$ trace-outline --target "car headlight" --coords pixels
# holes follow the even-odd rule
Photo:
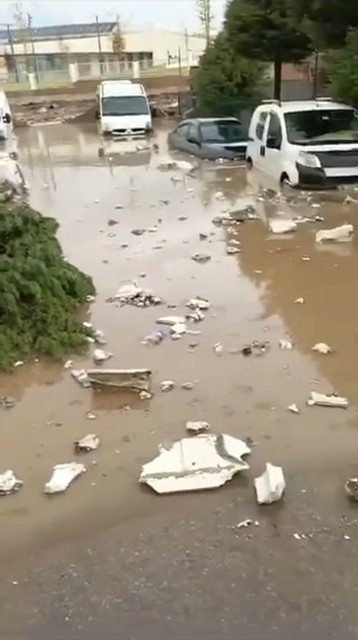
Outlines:
[[[318,157],[314,154],[308,152],[302,151],[300,151],[299,156],[299,163],[304,166],[306,167],[315,168],[319,168],[321,167],[321,163]]]

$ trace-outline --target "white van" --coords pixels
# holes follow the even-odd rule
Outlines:
[[[103,81],[99,86],[97,92],[97,117],[99,120],[101,134],[109,134],[126,137],[131,136],[141,136],[148,134],[152,131],[152,121],[149,103],[147,97],[144,87],[142,85],[128,81]]]
[[[249,139],[246,156],[249,167],[253,166],[282,183],[286,182],[294,187],[298,186],[327,188],[347,184],[358,184],[358,114],[351,106],[334,102],[326,98],[313,101],[282,102],[273,100],[264,102],[254,111],[249,128]]]
[[[7,140],[10,136],[13,130],[13,125],[10,107],[7,97],[4,91],[0,89],[0,139]]]

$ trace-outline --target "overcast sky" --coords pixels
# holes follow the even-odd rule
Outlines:
[[[62,23],[91,22],[97,14],[102,21],[115,20],[118,14],[121,18],[124,28],[154,26],[163,26],[173,29],[189,28],[187,29],[198,29],[195,0],[81,0],[66,0],[28,1],[24,0],[16,4],[21,5],[24,14],[28,12],[32,15],[33,26],[49,25]],[[13,21],[14,8],[16,3],[0,0],[0,21],[7,23]],[[212,0],[212,6],[215,19],[215,26],[219,26],[222,19],[226,0]]]

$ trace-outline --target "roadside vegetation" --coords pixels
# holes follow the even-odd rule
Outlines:
[[[91,279],[65,260],[56,236],[58,225],[54,219],[42,216],[24,203],[8,203],[0,203],[0,369],[5,370],[11,369],[16,361],[45,356],[61,359],[69,353],[83,349],[86,345],[86,333],[77,314],[79,305],[86,300],[86,296],[94,293],[94,286]]]
[[[200,105],[207,115],[236,115],[234,104],[243,100],[257,99],[265,93],[265,98],[270,96],[265,89],[265,79],[270,71],[274,78],[272,96],[279,99],[281,95],[282,64],[288,62],[296,64],[319,52],[324,62],[324,72],[330,83],[335,97],[358,105],[358,4],[357,0],[284,0],[228,0],[223,29],[213,42],[209,43],[193,82]]]

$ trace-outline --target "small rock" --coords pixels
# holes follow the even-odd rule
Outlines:
[[[134,229],[130,232],[134,235],[139,236],[143,235],[146,231],[145,229],[139,228],[138,229]]]
[[[119,210],[124,208],[124,205],[120,204],[117,204],[115,207],[116,210]]]
[[[199,233],[199,239],[202,241],[207,240],[208,236],[207,234],[203,233]]]
[[[118,221],[114,219],[109,219],[107,224],[109,225],[107,226],[114,226],[118,224]]]
[[[192,260],[201,264],[204,264],[211,260],[211,256],[207,254],[201,253],[197,253],[192,256]]]

